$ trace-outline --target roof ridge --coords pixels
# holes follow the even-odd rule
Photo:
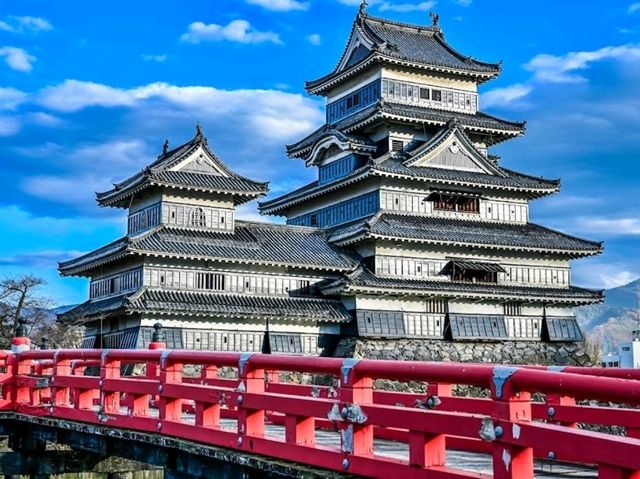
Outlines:
[[[408,28],[419,31],[417,33],[428,32],[435,34],[441,33],[440,28],[432,25],[424,25],[416,24],[394,20],[384,18],[371,15],[365,12],[362,12],[358,15],[367,20],[381,23],[384,25],[390,25],[403,28]]]

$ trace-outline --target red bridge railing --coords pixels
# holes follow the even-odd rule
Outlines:
[[[640,372],[632,370],[518,368],[492,365],[317,358],[154,349],[150,350],[42,350],[7,353],[0,356],[0,410],[165,435],[346,473],[377,478],[494,478],[527,479],[533,477],[534,457],[595,466],[601,479],[640,479],[640,408]],[[448,448],[491,454],[494,474],[488,475],[454,468],[445,462]],[[426,394],[383,391],[373,388],[375,379],[428,383]],[[392,458],[375,449],[375,439],[389,439],[406,444],[406,459]],[[279,379],[282,372],[320,376],[335,386],[301,385]],[[451,393],[454,385],[473,386],[490,390],[486,399],[456,396]],[[578,424],[626,427],[626,435],[617,435],[581,429]],[[318,431],[335,431],[339,439],[334,447],[317,444]],[[577,403],[582,399],[624,404],[623,408]],[[144,365],[142,375],[122,375],[129,365]],[[186,365],[199,372],[197,377],[186,377]],[[224,378],[221,372],[237,374],[237,378]]]

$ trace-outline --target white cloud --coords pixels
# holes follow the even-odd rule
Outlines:
[[[0,57],[4,57],[6,63],[11,69],[24,72],[30,72],[33,67],[32,63],[36,61],[36,57],[31,55],[22,48],[7,46],[0,47]]]
[[[241,19],[231,21],[227,26],[216,24],[206,24],[200,21],[191,23],[188,27],[188,32],[183,34],[180,38],[182,42],[193,43],[197,44],[203,41],[222,41],[224,40],[246,44],[265,43],[283,44],[278,33],[272,32],[264,32],[253,29],[248,21]]]
[[[454,2],[455,3],[461,6],[466,7],[470,6],[472,4],[473,0],[453,0]]]
[[[594,288],[609,289],[625,285],[639,278],[640,276],[640,271],[629,270],[629,264],[618,262],[605,262],[601,259],[591,259],[587,260],[574,261],[572,264],[572,282],[580,286]]]
[[[64,112],[74,112],[92,106],[110,107],[119,106],[130,106],[135,103],[137,95],[136,90],[123,90],[111,87],[107,85],[91,82],[85,82],[70,79],[57,86],[44,88],[38,95],[38,104],[54,110]]]
[[[21,122],[17,118],[13,117],[5,116],[0,115],[0,137],[12,136],[19,132],[22,126]]]
[[[295,0],[245,0],[249,4],[260,6],[266,9],[274,11],[282,11],[305,10],[309,9],[309,2],[302,2]]]
[[[321,44],[322,43],[322,39],[320,35],[316,33],[312,34],[311,34],[306,37],[309,42],[310,43],[315,46],[317,46]]]
[[[640,218],[615,218],[593,217],[581,217],[576,220],[577,225],[582,231],[609,236],[640,236]]]
[[[19,105],[23,103],[27,100],[28,96],[27,94],[21,91],[11,87],[0,87],[0,110],[13,110]]]
[[[62,126],[67,123],[55,116],[48,113],[42,112],[33,112],[26,115],[29,122],[40,126],[49,127],[53,127],[53,128]]]
[[[586,81],[584,77],[574,72],[586,70],[595,62],[608,59],[636,59],[640,58],[640,47],[633,45],[623,45],[621,46],[609,46],[593,51],[570,52],[564,55],[559,56],[547,54],[540,54],[536,56],[526,64],[524,66],[525,69],[532,72],[535,80],[543,82],[560,83],[574,83]]]
[[[227,115],[242,115],[248,123],[257,128],[270,128],[269,135],[274,141],[291,140],[293,136],[308,133],[322,117],[316,103],[300,95],[274,90],[224,90],[211,87],[195,86],[180,87],[162,83],[154,83],[131,89],[120,89],[97,83],[74,80],[67,80],[59,85],[45,88],[38,96],[37,103],[53,110],[63,112],[75,112],[88,107],[130,107],[150,99],[159,99],[181,108],[191,116],[223,118]]]
[[[387,1],[383,1],[378,4],[378,9],[381,11],[392,11],[405,13],[410,12],[431,10],[436,5],[436,1],[429,1],[414,3],[396,3]]]
[[[630,14],[634,13],[639,10],[640,10],[640,2],[637,2],[632,4],[628,7],[627,12]]]
[[[400,3],[384,0],[368,0],[367,4],[370,7],[374,7],[381,11],[392,11],[404,13],[419,11],[426,11],[434,8],[437,3],[435,0],[432,0],[420,2],[404,2]],[[336,0],[341,4],[349,6],[360,6],[363,0]],[[462,2],[469,1],[470,4],[470,0],[461,0]]]
[[[505,106],[522,99],[528,95],[533,89],[530,85],[522,84],[514,84],[509,86],[496,88],[489,90],[481,95],[481,105],[485,108],[490,108],[496,106]]]
[[[51,31],[53,28],[49,21],[41,17],[25,16],[10,16],[4,21],[0,21],[0,30],[15,33]]]
[[[66,177],[62,176],[43,175],[24,179],[22,186],[22,190],[35,197],[62,204],[72,206],[94,204],[94,192],[105,190],[105,177],[99,176],[82,175]],[[104,158],[101,160],[106,162]]]
[[[144,54],[140,57],[145,61],[151,61],[161,63],[167,60],[167,55],[165,54],[149,55],[151,54]]]

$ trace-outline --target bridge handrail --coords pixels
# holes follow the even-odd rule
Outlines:
[[[636,439],[640,425],[640,409],[577,406],[576,398],[640,406],[640,383],[630,371],[620,373],[626,380],[596,368],[591,375],[586,368],[551,369],[471,364],[341,359],[155,349],[151,350],[33,350],[0,357],[8,370],[0,375],[0,409],[21,413],[157,433],[299,462],[303,459],[308,465],[373,477],[423,477],[428,473],[451,478],[487,476],[445,467],[445,449],[452,446],[493,453],[494,477],[526,479],[533,477],[533,456],[598,465],[601,477],[630,477],[631,471],[640,471],[640,440]],[[398,440],[409,444],[409,460],[405,462],[383,456],[374,452],[373,439],[377,436]],[[410,395],[374,390],[374,379],[404,382],[429,382],[428,394]],[[280,383],[276,374],[286,372],[326,376],[338,382],[335,388]],[[630,428],[626,437],[576,429],[576,422],[592,423],[592,417],[604,424],[619,422]],[[316,445],[316,429],[332,427],[340,430],[341,450]],[[487,400],[454,397],[450,385],[474,386],[491,390]],[[124,364],[145,364],[144,376],[122,376],[121,369]],[[267,422],[285,425],[285,440],[270,436],[264,428]],[[185,380],[182,366],[194,365],[201,369],[200,380]],[[232,418],[237,422],[233,432],[221,427],[220,418]],[[220,378],[221,368],[234,369],[239,379]],[[531,393],[546,394],[546,404],[531,402]],[[100,376],[83,376],[86,367],[99,366]]]

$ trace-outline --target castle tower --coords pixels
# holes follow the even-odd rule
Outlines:
[[[60,320],[80,320],[87,326],[83,347],[127,348],[145,347],[150,343],[155,322],[161,322],[170,348],[317,354],[338,341],[341,330],[340,323],[351,319],[341,302],[336,298],[317,297],[318,283],[354,269],[357,261],[327,243],[325,231],[235,220],[235,207],[267,193],[267,185],[235,174],[209,149],[207,141],[198,125],[194,139],[170,151],[167,143],[158,159],[138,173],[96,197],[100,206],[128,209],[128,231],[126,236],[93,252],[59,265],[61,275],[91,277],[89,300],[61,316]]]
[[[288,224],[327,228],[331,244],[356,252],[363,258],[360,268],[321,288],[324,294],[340,295],[356,319],[348,332],[359,337],[388,338],[415,338],[454,341],[520,341],[574,342],[583,338],[572,311],[573,306],[600,301],[603,293],[571,286],[569,260],[601,253],[602,244],[577,238],[529,222],[529,202],[559,191],[560,181],[536,178],[501,167],[499,158],[488,153],[489,147],[524,134],[525,124],[496,118],[480,111],[477,86],[500,75],[500,64],[486,63],[464,56],[447,43],[435,15],[431,26],[413,25],[369,16],[362,6],[355,20],[345,49],[333,72],[306,84],[308,93],[326,97],[326,124],[303,139],[287,147],[288,154],[317,169],[317,180],[292,192],[259,204],[262,213],[285,216]]]

